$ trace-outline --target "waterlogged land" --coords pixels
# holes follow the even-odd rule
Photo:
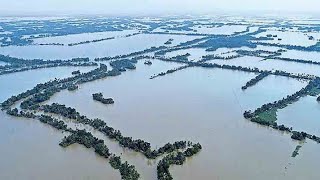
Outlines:
[[[320,160],[320,127],[316,117],[320,110],[317,99],[320,93],[319,62],[317,58],[319,51],[320,25],[315,23],[298,22],[290,19],[244,18],[240,21],[226,15],[222,21],[217,17],[157,18],[106,18],[102,17],[72,18],[23,19],[9,19],[0,22],[0,42],[0,58],[1,110],[0,143],[1,147],[0,179],[191,179],[308,179],[315,180],[320,178],[317,168]]]

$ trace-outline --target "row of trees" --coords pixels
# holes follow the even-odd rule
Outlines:
[[[152,79],[156,78],[160,76],[165,76],[165,75],[173,73],[177,71],[185,69],[192,66],[189,65],[186,65],[176,68],[168,70],[165,72],[160,72],[159,74],[151,76],[150,79]]]
[[[277,70],[271,71],[265,70],[261,70],[257,68],[243,67],[242,66],[228,65],[224,64],[222,65],[215,63],[196,62],[190,61],[185,61],[169,58],[162,57],[148,56],[138,56],[134,58],[135,60],[148,58],[149,59],[157,59],[163,61],[180,63],[187,64],[192,67],[196,67],[213,68],[217,68],[233,70],[237,70],[246,72],[259,73],[267,73],[271,75],[274,75],[288,77],[292,78],[308,80],[312,80],[316,78],[317,77],[312,75],[306,74],[301,73],[303,74],[298,73],[298,74],[289,73],[285,71]],[[164,75],[165,75],[165,72],[159,74]]]
[[[194,47],[198,46],[196,45],[201,42],[209,39],[213,37],[211,36],[207,36],[209,37],[203,37],[192,40],[185,42],[181,43],[178,45],[171,47],[164,48],[161,50],[157,50],[159,51],[155,52],[155,56],[158,57],[164,56],[167,53],[180,50],[187,49]]]
[[[178,141],[172,144],[168,143],[157,150],[151,151],[150,143],[147,143],[141,140],[134,140],[130,137],[123,137],[119,131],[107,126],[105,122],[99,119],[91,120],[81,115],[73,109],[65,106],[66,105],[60,105],[55,103],[52,111],[47,111],[50,109],[48,105],[43,105],[45,112],[54,113],[61,109],[61,115],[68,117],[76,117],[82,119],[80,122],[85,122],[101,132],[108,133],[110,138],[119,141],[119,145],[145,154],[147,158],[155,158],[166,153],[178,153],[178,155],[171,158],[171,155],[169,155],[159,162],[157,169],[158,179],[164,179],[161,177],[172,177],[169,171],[169,166],[174,163],[175,164],[182,165],[186,158],[198,153],[202,148],[199,143],[193,144],[190,142],[182,141]],[[120,157],[109,152],[109,150],[102,140],[95,137],[89,132],[85,130],[74,130],[68,127],[64,122],[47,115],[35,115],[31,118],[38,118],[41,122],[49,125],[59,130],[67,131],[72,134],[68,136],[65,136],[59,145],[63,147],[67,147],[75,143],[83,145],[88,148],[93,148],[97,154],[105,158],[109,159],[109,162],[112,167],[119,170],[122,178],[128,180],[139,179],[140,176],[133,165],[130,165],[126,162],[122,163]],[[17,114],[20,114],[17,109],[11,110]],[[176,151],[180,149],[182,150],[188,148],[183,152]],[[149,152],[149,156],[143,152]]]
[[[249,56],[264,57],[264,58],[269,57],[276,56],[280,56],[283,51],[281,48],[280,50],[276,51],[260,50],[251,50],[253,51],[247,50],[236,50],[237,53],[244,56]]]
[[[67,147],[72,144],[77,143],[83,145],[87,148],[93,148],[96,153],[102,157],[109,159],[109,162],[111,166],[115,169],[119,170],[122,179],[125,180],[137,180],[140,178],[140,174],[137,171],[133,165],[129,165],[128,162],[126,162],[122,163],[120,157],[117,156],[111,153],[110,153],[108,148],[104,143],[104,141],[95,137],[89,132],[85,130],[76,130],[69,136],[63,138],[62,142],[58,144],[63,147]]]
[[[191,146],[192,144],[191,142],[181,141],[174,142],[174,144],[168,143],[161,147],[156,150],[152,150],[150,143],[140,139],[136,139],[136,140],[131,137],[127,137],[123,136],[121,132],[109,126],[103,121],[100,119],[90,119],[82,115],[73,108],[62,105],[55,103],[51,105],[43,105],[40,109],[47,113],[51,113],[60,115],[67,118],[75,120],[80,123],[89,125],[95,129],[101,132],[111,139],[118,141],[121,146],[135,151],[140,152],[150,159],[154,159],[157,157],[166,153],[170,153],[178,150],[186,148],[187,146]]]
[[[73,63],[67,62],[65,63],[55,64],[51,64],[39,65],[23,67],[21,66],[18,67],[14,65],[7,65],[2,68],[0,68],[0,75],[9,74],[18,72],[22,72],[32,70],[48,68],[59,67],[64,67],[68,66],[81,67],[93,66],[97,66],[98,64],[93,62],[83,63]]]
[[[47,46],[64,46],[64,44],[60,43],[42,43],[36,44],[36,43],[33,45]]]
[[[48,100],[56,93],[62,90],[67,89],[72,91],[77,89],[79,84],[104,78],[110,76],[116,76],[122,74],[118,69],[130,68],[133,66],[132,61],[124,60],[119,60],[119,62],[114,61],[114,69],[107,72],[107,66],[103,64],[100,64],[100,67],[86,73],[84,73],[71,77],[66,78],[61,80],[57,79],[47,82],[43,84],[37,84],[37,86],[32,89],[26,91],[16,96],[13,96],[6,100],[1,104],[2,109],[8,109],[17,102],[21,100],[26,99],[20,104],[21,108],[34,110],[40,107],[39,104]]]
[[[74,43],[69,43],[68,46],[74,46],[79,45],[92,43],[104,41],[109,40],[115,39],[115,37],[107,37],[109,38],[104,38],[92,40],[88,41],[90,40],[87,41],[83,41]]]
[[[136,66],[134,64],[138,62],[135,60],[126,59],[122,59],[122,60],[111,61],[110,63],[111,67],[120,71],[126,71],[126,69],[136,69]]]
[[[182,165],[185,161],[187,157],[191,157],[199,152],[202,148],[200,144],[198,143],[187,149],[183,152],[178,152],[170,154],[166,156],[161,160],[159,162],[157,166],[157,176],[158,180],[172,180],[173,178],[171,174],[170,173],[169,169],[171,165]]]
[[[171,58],[172,59],[180,60],[181,61],[188,61],[188,57],[192,54],[189,53],[185,53],[187,54],[178,55]]]
[[[40,122],[47,124],[48,124],[53,127],[59,130],[69,131],[73,131],[70,129],[68,129],[67,125],[63,122],[65,121],[58,120],[50,116],[44,115],[40,115],[42,116],[38,116]]]
[[[43,83],[38,84],[33,88],[17,95],[9,98],[2,103],[1,104],[2,109],[7,109],[9,108],[17,102],[24,99],[29,97],[29,99],[25,100],[27,102],[23,102],[23,105],[24,109],[28,109],[30,107],[34,107],[34,106],[38,107],[37,104],[41,102],[43,102],[47,100],[55,93],[74,85],[80,84],[91,81],[104,78],[108,76],[112,76],[121,74],[117,71],[111,71],[107,72],[107,66],[103,64],[100,64],[100,67],[90,71],[89,72],[80,74],[75,76],[62,79],[56,79]]]
[[[91,40],[78,42],[74,43],[69,43],[68,46],[74,46],[84,44],[94,43],[103,41],[112,40],[116,38],[117,37],[107,37],[109,38],[104,38]],[[129,37],[134,36],[139,34],[141,33],[131,33],[133,34],[128,34],[122,37]]]
[[[284,98],[278,101],[276,101],[272,103],[268,103],[263,105],[259,108],[258,108],[252,113],[252,117],[253,117],[261,113],[271,109],[276,108],[277,109],[286,107],[287,105],[292,103],[298,100],[300,97],[308,95],[316,95],[320,93],[320,79],[319,77],[312,80],[310,81],[307,86],[303,88],[295,93]]]
[[[104,38],[91,40],[78,42],[74,43],[69,43],[68,46],[73,46],[85,44],[94,43],[103,41],[112,40],[116,38],[117,37],[107,37],[109,38]],[[134,36],[139,34],[141,33],[131,33],[133,34],[128,34],[122,37],[129,37]]]
[[[261,73],[268,73],[274,75],[282,76],[299,79],[311,80],[315,78],[316,77],[311,75],[305,74],[296,74],[290,73],[283,71],[279,70],[271,71],[260,70],[257,68],[244,67],[240,66],[230,65],[222,65],[214,63],[193,63],[194,66],[197,66],[209,68],[217,68],[234,70],[238,70],[246,72]]]
[[[76,58],[68,60],[50,60],[46,61],[41,59],[36,59],[30,60],[26,59],[16,58],[8,56],[0,55],[0,61],[4,62],[9,64],[10,65],[0,66],[0,75],[31,70],[46,68],[58,67],[65,66],[97,66],[98,64],[94,62],[90,62],[89,58]]]
[[[127,180],[135,180],[140,178],[140,174],[138,173],[133,165],[129,165],[127,161],[123,163],[121,162],[121,158],[118,156],[113,155],[110,159],[109,162],[111,166],[115,169],[118,169],[120,172],[122,179]]]
[[[52,64],[69,63],[75,63],[86,62],[90,62],[90,59],[88,58],[74,58],[67,60],[52,60],[34,59],[25,59],[13,57],[2,55],[0,55],[0,61],[11,64],[13,64],[21,66],[30,66],[39,65]]]
[[[64,121],[59,120],[47,115],[34,115],[34,113],[32,117],[26,115],[26,113],[22,111],[18,112],[16,108],[8,111],[15,114],[10,114],[15,116],[22,117],[37,119],[42,123],[47,124],[56,129],[69,132],[72,134],[68,136],[65,136],[59,144],[61,146],[65,148],[75,143],[83,145],[87,148],[93,148],[96,153],[102,157],[108,159],[111,166],[115,169],[119,170],[122,179],[127,180],[136,180],[140,178],[140,174],[136,171],[135,166],[131,165],[126,162],[122,163],[120,158],[110,152],[108,148],[104,143],[104,141],[95,137],[89,132],[85,130],[75,130],[68,128]],[[119,165],[115,166],[115,160],[116,158]]]
[[[147,53],[153,52],[164,49],[168,48],[166,46],[162,46],[156,47],[153,46],[153,47],[145,49],[145,50],[135,52],[123,55],[119,55],[112,57],[107,57],[95,58],[94,61],[106,61],[119,59],[133,57],[131,56],[136,56],[141,55]]]
[[[242,85],[242,90],[246,90],[247,88],[253,86],[263,79],[269,75],[269,74],[268,72],[264,72],[260,74],[249,81],[243,86]]]
[[[215,59],[222,60],[229,60],[241,57],[242,56],[237,54],[237,55],[221,56],[213,54],[211,55],[206,55],[202,56],[202,60],[201,58],[200,62],[203,62],[211,60],[217,60]]]

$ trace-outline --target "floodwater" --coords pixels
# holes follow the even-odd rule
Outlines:
[[[54,129],[35,120],[23,118],[10,117],[1,111],[0,114],[0,148],[1,159],[0,168],[0,179],[11,180],[41,180],[45,179],[52,180],[60,179],[64,180],[77,179],[83,180],[94,179],[101,180],[106,179],[106,176],[112,179],[120,179],[120,174],[112,169],[106,160],[102,160],[92,151],[88,151],[81,146],[72,146],[67,149],[63,149],[58,145],[62,138],[66,135]],[[55,78],[62,78],[71,76],[71,72],[78,69],[83,72],[88,71],[94,67],[58,67],[56,68],[40,69],[0,76],[0,86],[2,87],[0,97],[1,102],[13,95],[16,95],[28,89],[32,88],[38,83],[43,83]]]
[[[304,131],[317,136],[320,136],[320,122],[318,118],[320,114],[320,105],[316,98],[317,97],[308,96],[304,97],[303,97],[298,101],[294,103],[283,109],[280,109],[277,114],[278,118],[277,122],[281,124],[283,124],[294,129],[298,131]]]
[[[320,157],[316,153],[320,148],[311,142],[304,145],[303,150],[314,151],[313,153],[305,153],[296,159],[291,159],[291,154],[298,142],[291,140],[290,136],[271,129],[259,126],[244,119],[242,115],[244,110],[257,108],[263,104],[279,99],[304,87],[305,83],[293,79],[271,76],[246,91],[242,91],[241,87],[256,74],[236,71],[215,69],[191,68],[151,80],[148,78],[153,74],[169,69],[178,65],[155,61],[152,66],[145,66],[142,61],[138,63],[137,70],[129,71],[118,77],[113,77],[81,85],[80,90],[73,92],[64,91],[54,96],[48,103],[58,102],[75,108],[83,114],[91,118],[101,118],[111,126],[120,130],[124,135],[143,139],[151,143],[153,147],[158,147],[168,142],[179,140],[189,140],[202,143],[203,150],[197,155],[189,159],[186,164],[180,167],[174,166],[171,171],[175,179],[241,179],[299,179],[303,177],[309,179],[319,179],[316,168]],[[106,142],[112,151],[118,154],[122,153],[123,159],[136,166],[143,179],[156,179],[156,161],[149,161],[138,154],[117,147],[116,143],[108,140]],[[105,97],[112,97],[115,101],[114,105],[107,106],[92,100],[92,93],[102,92]]]
[[[59,46],[49,45],[41,46],[37,45],[21,46],[16,46],[0,47],[0,54],[29,59],[69,59],[79,57],[86,57],[93,58],[100,57],[121,55],[144,50],[153,46],[157,47],[159,46],[163,46],[166,41],[173,38],[172,44],[169,46],[174,46],[184,42],[199,38],[201,37],[193,36],[164,35],[154,34],[141,34],[125,38],[120,38],[94,43],[85,44],[74,46]]]
[[[209,53],[212,54],[210,53],[214,54],[223,55],[224,53],[233,52],[237,50],[241,50],[254,51],[260,50],[271,51],[276,51],[280,49],[279,47],[265,46],[259,45],[255,48],[244,47],[238,48],[224,48],[226,47],[219,48],[216,50]]]
[[[165,32],[167,31],[171,33],[182,33],[180,34],[187,33],[195,33],[202,34],[221,35],[230,35],[234,34],[238,32],[242,32],[246,30],[247,26],[241,25],[225,25],[218,27],[216,27],[212,25],[210,26],[201,25],[197,26],[191,27],[192,31],[180,30],[171,30],[165,29],[168,27],[161,27],[157,28],[152,32]],[[251,31],[254,31],[254,29],[251,29]]]
[[[280,57],[290,58],[294,59],[309,60],[313,61],[320,62],[320,53],[318,52],[310,52],[294,50],[287,50],[285,53],[284,51]]]
[[[58,145],[64,135],[48,126],[34,120],[22,118],[15,118],[7,116],[4,112],[0,112],[1,121],[0,132],[1,136],[0,143],[1,147],[0,151],[1,155],[0,172],[0,179],[9,180],[15,180],[19,179],[24,180],[41,180],[45,179],[52,180],[60,179],[63,180],[78,179],[82,180],[95,179],[102,180],[107,178],[110,179],[120,179],[120,174],[111,168],[107,161],[100,158],[93,151],[89,151],[81,146],[73,146],[66,149],[63,148]]]
[[[110,77],[80,85],[78,90],[71,92],[64,90],[54,95],[46,104],[59,103],[76,108],[82,114],[92,118],[101,118],[110,126],[120,130],[123,135],[150,142],[153,148],[158,148],[166,143],[181,140],[200,142],[203,148],[200,153],[191,158],[182,166],[172,166],[170,170],[174,179],[189,180],[199,179],[228,180],[246,180],[250,179],[269,180],[299,180],[303,179],[314,180],[320,179],[318,171],[320,146],[312,141],[306,141],[300,151],[300,155],[291,159],[291,154],[299,142],[291,140],[290,135],[252,123],[243,118],[243,111],[253,110],[264,104],[278,100],[305,87],[307,82],[290,78],[270,75],[245,91],[241,90],[242,86],[258,74],[238,71],[192,67],[150,80],[150,76],[181,66],[181,64],[152,60],[153,64],[149,66],[143,64],[144,60],[138,62],[136,70],[129,70],[116,77]],[[59,179],[64,180],[76,179],[83,180],[120,180],[119,172],[111,168],[107,160],[97,156],[93,150],[79,145],[73,145],[65,149],[57,145],[65,134],[35,120],[7,116],[4,112],[0,112],[0,152],[1,156],[0,171],[0,179],[11,180],[40,180],[44,179],[53,180]],[[90,57],[113,56],[137,51],[164,44],[168,39],[174,38],[172,46],[200,37],[148,34],[143,34],[130,37],[70,47],[61,46],[27,46],[17,47],[13,46],[0,48],[0,53],[24,58],[65,59],[76,57]],[[71,72],[80,69],[83,73],[96,67],[58,67],[56,68],[42,69],[4,75],[0,76],[1,91],[0,96],[1,101],[51,79],[71,76]],[[319,135],[319,123],[317,119],[320,106],[314,97],[305,97],[278,112],[278,122],[292,127],[297,130],[302,130]],[[230,60],[214,60],[210,62],[248,67],[256,67],[266,70],[283,70],[294,73],[305,73],[320,75],[320,66],[274,60],[261,61],[262,58],[250,57],[242,57]],[[111,152],[121,156],[121,158],[136,166],[137,170],[144,180],[156,179],[156,168],[158,160],[148,160],[139,153],[121,148],[118,144],[91,128],[68,121],[71,127],[85,128],[104,140]],[[192,48],[166,54],[169,56],[190,53],[189,59],[197,59],[208,53],[203,49]],[[92,93],[102,92],[105,97],[112,97],[116,102],[112,105],[105,105],[92,100]],[[61,40],[68,42],[80,38],[88,38],[85,34]],[[237,49],[220,48],[214,52],[220,54]],[[259,46],[255,49],[276,50],[279,48]]]
[[[273,35],[277,35],[278,36],[273,39],[275,40],[260,41],[263,42],[274,44],[290,45],[305,46],[311,46],[316,44],[317,43],[317,39],[311,40],[310,41],[308,35],[303,32],[295,31],[279,31],[269,30],[266,32],[264,32],[256,35],[256,37],[265,37],[269,34]],[[278,39],[280,38],[281,40]]]
[[[241,32],[246,30],[247,26],[241,25],[223,25],[225,26],[217,27],[207,26],[193,27],[192,29],[196,30],[198,32],[196,33],[207,34],[224,35],[231,35],[237,32]]]

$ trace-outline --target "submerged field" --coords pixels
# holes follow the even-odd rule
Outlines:
[[[244,18],[240,21],[230,16],[221,21],[216,17],[159,18],[106,18],[102,17],[46,19],[36,21],[32,19],[9,19],[0,21],[0,93],[1,108],[0,117],[0,158],[0,179],[140,179],[218,179],[223,180],[238,179],[242,180],[251,179],[305,179],[316,180],[320,178],[320,174],[317,169],[320,161],[320,124],[317,120],[320,108],[317,98],[320,92],[320,63],[319,58],[320,27],[318,23],[300,22],[292,19]],[[102,97],[96,98],[92,95],[101,93]]]

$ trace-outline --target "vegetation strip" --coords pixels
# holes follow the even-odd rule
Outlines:
[[[172,153],[166,156],[161,160],[159,162],[157,166],[157,174],[158,180],[172,180],[173,178],[169,171],[169,167],[172,165],[183,165],[183,164],[186,160],[187,157],[191,157],[199,152],[202,148],[200,144],[198,143],[197,143],[183,152],[178,152]]]
[[[309,95],[310,96],[315,96],[319,94],[320,94],[320,78],[318,77],[309,82],[308,85],[295,93],[291,95],[288,95],[287,97],[275,102],[262,105],[261,107],[252,112],[250,111],[246,111],[244,112],[244,116],[245,118],[262,125],[268,126],[281,131],[285,131],[292,134],[291,138],[299,141],[304,140],[307,138],[315,141],[319,143],[320,143],[320,137],[303,132],[292,131],[292,128],[285,127],[284,125],[277,125],[276,120],[276,112],[278,109],[282,109],[286,107],[288,105],[299,100],[301,97]],[[270,116],[265,116],[266,113],[269,113]],[[272,113],[270,115],[270,112],[274,112]]]
[[[269,73],[267,72],[262,72],[262,73],[255,77],[249,81],[243,86],[242,87],[242,88],[240,89],[245,90],[249,87],[253,86],[263,79],[269,75]]]
[[[99,131],[105,135],[109,138],[114,140],[118,142],[121,146],[143,154],[149,159],[154,159],[166,153],[170,153],[180,149],[183,149],[187,147],[192,145],[193,143],[185,141],[177,141],[172,144],[168,143],[156,150],[152,150],[150,143],[140,139],[135,140],[131,137],[127,137],[123,136],[121,132],[109,126],[103,121],[100,119],[90,119],[76,111],[76,109],[55,103],[49,105],[44,105],[39,109],[47,113],[51,113],[63,116],[64,117],[75,120],[79,123],[89,125],[95,129]]]
[[[83,41],[75,43],[69,43],[68,46],[75,46],[85,44],[100,42],[110,40],[116,39],[116,37],[107,37],[109,38],[104,38],[87,41]],[[139,34],[141,33],[133,33],[131,34],[130,34],[123,36],[120,37],[129,37],[134,36]]]
[[[259,50],[253,51],[241,50],[237,50],[236,52],[244,56],[250,56],[261,57],[265,59],[266,60],[271,59],[276,60],[280,60],[289,62],[293,62],[305,64],[320,65],[320,62],[318,61],[307,60],[297,59],[282,57],[278,57],[282,55],[282,52],[286,51],[281,49],[279,50],[274,52],[272,51]],[[261,55],[263,54],[268,54],[266,55]]]
[[[94,93],[93,95],[92,93],[93,99],[93,100],[98,101],[104,104],[114,104],[114,100],[111,98],[104,98],[102,93]]]
[[[176,68],[165,71],[167,72],[162,72],[156,75],[151,76],[150,79],[154,79],[161,76],[165,76],[165,75],[173,73],[177,71],[185,69],[191,67],[191,65],[187,65],[183,66]]]
[[[0,66],[0,75],[26,71],[31,70],[39,69],[56,67],[69,66],[76,66],[74,67],[81,66],[97,66],[99,65],[95,62],[90,62],[89,58],[74,58],[70,60],[50,60],[46,61],[41,59],[35,59],[31,60],[16,58],[8,56],[0,55],[0,61],[4,62],[9,64],[10,65]]]
[[[140,178],[140,174],[138,173],[133,165],[129,165],[127,161],[124,163],[121,162],[121,158],[118,156],[114,155],[110,153],[108,148],[104,143],[104,141],[93,136],[90,132],[86,132],[86,130],[77,130],[72,133],[72,134],[68,136],[63,138],[63,140],[58,144],[63,147],[65,147],[64,148],[69,146],[72,144],[77,143],[83,145],[87,148],[93,148],[96,153],[102,157],[109,159],[109,162],[111,166],[115,169],[119,170],[122,179],[125,180],[136,180]]]
[[[311,80],[316,78],[316,76],[305,74],[296,74],[290,73],[283,71],[279,70],[271,71],[265,70],[261,70],[257,68],[243,67],[242,66],[228,65],[224,64],[222,65],[215,63],[196,62],[190,61],[184,61],[168,58],[159,57],[151,56],[138,56],[134,58],[132,58],[136,60],[139,59],[147,59],[145,58],[153,59],[157,59],[163,61],[169,62],[173,62],[185,64],[188,64],[193,67],[215,68],[225,69],[242,71],[246,72],[259,73],[268,73],[271,75],[281,76],[299,79],[307,80]]]

